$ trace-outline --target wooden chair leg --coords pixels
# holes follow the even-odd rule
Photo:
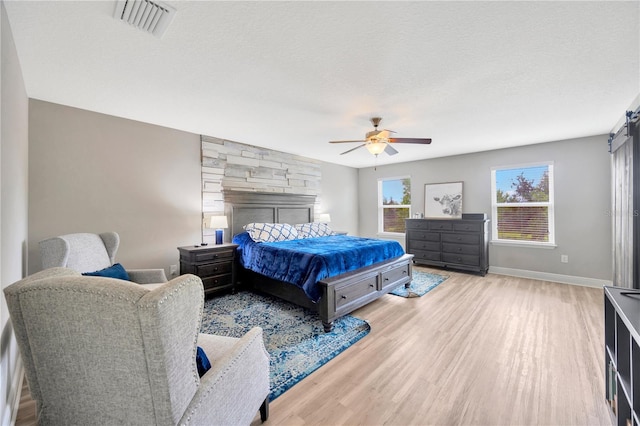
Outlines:
[[[261,421],[264,422],[268,419],[269,413],[269,398],[267,397],[262,404],[260,408],[260,411]]]

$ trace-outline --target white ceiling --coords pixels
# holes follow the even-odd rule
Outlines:
[[[384,117],[381,127],[397,131],[396,137],[432,137],[432,145],[396,145],[398,156],[379,155],[378,165],[608,133],[640,92],[640,2],[604,1],[516,1],[372,2],[170,1],[178,13],[161,40],[112,18],[116,1],[5,1],[29,97],[273,149],[354,167],[374,166],[376,159],[363,148],[342,157],[339,153],[357,145],[329,145],[328,140],[362,138],[372,127],[368,120],[374,114]]]

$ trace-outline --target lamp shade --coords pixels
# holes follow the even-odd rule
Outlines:
[[[367,143],[366,146],[367,150],[372,154],[376,155],[380,154],[385,150],[386,146],[387,145],[383,142],[374,142],[370,143]]]
[[[228,228],[228,224],[227,217],[225,216],[211,216],[209,226],[209,228],[216,229],[224,229]]]
[[[316,219],[316,222],[328,223],[332,221],[331,220],[330,214],[326,213],[322,213],[321,215],[320,213]]]

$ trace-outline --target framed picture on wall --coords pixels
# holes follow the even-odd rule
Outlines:
[[[441,183],[425,184],[425,218],[440,219],[460,219],[462,216],[462,204],[463,182],[448,182],[446,183]]]

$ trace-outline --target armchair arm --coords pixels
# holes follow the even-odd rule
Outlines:
[[[164,269],[128,269],[127,272],[131,280],[132,281],[139,284],[163,283],[168,281],[166,277]]]
[[[267,398],[270,390],[269,377],[269,355],[264,346],[261,328],[255,327],[238,340],[220,359],[211,359],[211,369],[201,378],[200,385],[197,391],[179,423],[180,425],[221,424],[250,424]]]

